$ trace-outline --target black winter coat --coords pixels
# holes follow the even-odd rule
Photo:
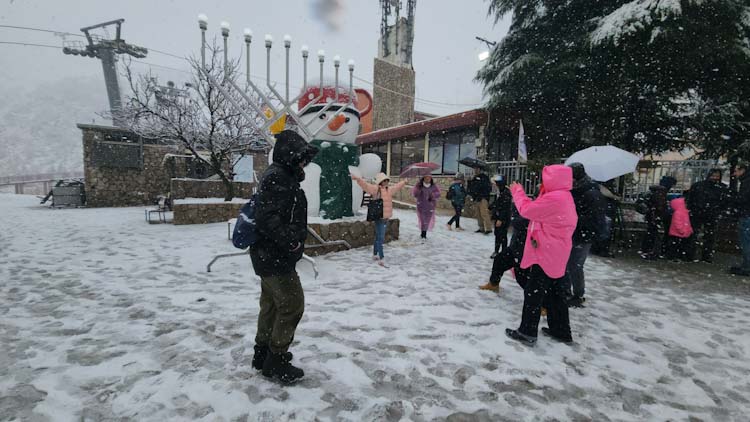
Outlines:
[[[494,258],[490,280],[493,283],[498,284],[504,272],[512,268],[518,270],[523,256],[529,221],[521,216],[513,205],[512,217],[510,222],[513,232],[509,246]],[[518,272],[516,275],[518,281]]]
[[[573,235],[573,244],[580,244],[593,243],[604,230],[605,222],[605,204],[604,199],[597,184],[589,179],[579,184],[575,184],[571,192],[575,205],[578,218],[576,229]]]
[[[480,202],[483,198],[489,201],[492,188],[489,177],[485,173],[481,173],[474,176],[468,183],[468,192],[469,194],[475,202]]]
[[[491,213],[491,219],[495,221],[501,221],[504,227],[510,226],[510,221],[511,207],[513,202],[511,193],[509,189],[502,188],[490,207]]]
[[[738,193],[734,197],[734,203],[737,210],[740,218],[746,218],[750,217],[750,173],[746,173],[739,179],[740,185]]]
[[[653,185],[649,187],[649,191],[646,195],[645,199],[647,207],[647,211],[645,217],[647,221],[656,222],[662,221],[667,219],[668,215],[667,197],[668,191],[665,187],[658,185]]]
[[[687,200],[687,206],[690,211],[691,216],[703,219],[715,219],[727,210],[725,202],[728,198],[729,190],[725,185],[719,182],[717,183],[708,180],[698,182],[694,183],[686,194]]]
[[[277,142],[274,148],[273,162],[264,173],[261,179],[255,217],[258,237],[256,244],[250,248],[250,254],[255,272],[260,277],[286,275],[294,272],[297,261],[301,259],[307,234],[307,203],[304,191],[300,187],[299,182],[304,179],[304,173],[298,165],[304,160],[309,161],[318,149],[309,145],[300,136],[290,139],[277,137]]]

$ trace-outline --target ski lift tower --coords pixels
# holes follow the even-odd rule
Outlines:
[[[136,58],[145,58],[148,52],[146,48],[127,43],[121,37],[121,26],[125,19],[118,19],[82,28],[81,29],[87,39],[88,45],[78,41],[65,41],[62,52],[67,55],[78,55],[84,57],[97,58],[101,60],[110,108],[114,126],[118,127],[122,126],[120,117],[118,112],[122,105],[116,63],[118,54],[126,54]],[[112,40],[107,29],[111,26],[115,26],[115,36]],[[93,34],[92,30],[102,29],[106,37]]]

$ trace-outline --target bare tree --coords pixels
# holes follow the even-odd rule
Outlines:
[[[134,75],[129,62],[125,67],[125,77],[132,92],[123,105],[122,120],[128,129],[146,138],[179,143],[189,151],[195,159],[204,163],[220,178],[225,187],[225,201],[231,201],[235,194],[232,182],[234,166],[250,147],[256,147],[265,142],[253,124],[247,120],[206,76],[201,70],[201,63],[194,58],[189,60],[192,68],[191,82],[183,89],[159,86],[158,81],[150,74]],[[224,83],[228,80],[237,81],[239,63],[231,61],[225,70],[221,57],[221,52],[214,43],[205,68],[215,82]],[[240,94],[233,90],[225,90],[235,103],[245,104]],[[246,114],[256,118],[256,124],[263,125],[263,119],[248,105]],[[260,105],[262,101],[250,95]]]

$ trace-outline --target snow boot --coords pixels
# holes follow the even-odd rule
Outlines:
[[[457,231],[464,231],[464,229],[460,227],[457,226],[455,229]]]
[[[572,296],[567,299],[567,303],[568,307],[582,308],[586,308],[584,304],[586,300],[584,297]]]
[[[494,285],[490,282],[487,282],[486,284],[479,286],[479,289],[482,290],[487,290],[499,293],[499,285]]]
[[[521,333],[516,330],[510,329],[506,329],[505,332],[508,337],[521,343],[527,346],[532,347],[536,344],[537,338],[525,335]]]
[[[262,375],[268,378],[272,378],[279,381],[284,384],[290,384],[295,382],[304,376],[304,371],[301,369],[291,365],[288,352],[279,354],[274,353],[269,350],[262,369]]]
[[[451,225],[447,224],[446,226],[448,231],[452,231],[453,230]]]
[[[543,334],[557,341],[562,343],[569,344],[573,343],[573,340],[571,336],[560,336],[553,334],[549,328],[547,327],[542,327],[541,330]]]
[[[255,345],[254,350],[255,352],[253,357],[252,364],[253,368],[257,370],[262,370],[265,361],[269,350],[268,346],[262,345]],[[290,352],[286,352],[287,357],[290,362],[293,358],[293,354]]]

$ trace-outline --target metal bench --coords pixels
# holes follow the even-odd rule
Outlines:
[[[167,216],[167,212],[172,212],[171,205],[171,201],[169,197],[164,196],[160,196],[157,203],[157,209],[145,210],[145,217],[146,221],[150,224],[161,223],[168,223]],[[152,220],[152,214],[157,213],[157,220]]]

